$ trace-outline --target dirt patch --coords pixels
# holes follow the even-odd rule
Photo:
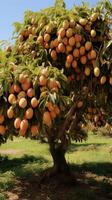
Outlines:
[[[19,200],[19,196],[18,195],[11,192],[7,192],[7,194],[8,200]]]
[[[39,182],[39,176],[33,175],[33,176],[29,178],[19,179],[15,181],[15,183],[14,187],[11,191],[7,191],[6,194],[8,199],[11,200],[32,200],[30,199],[39,200],[78,200],[76,199],[85,200],[108,200],[112,199],[112,194],[111,190],[112,184],[111,179],[106,178],[104,181],[104,177],[97,177],[93,174],[89,173],[77,175],[77,183],[76,185],[59,183],[59,181],[56,176],[42,183]],[[96,180],[99,178],[101,180]]]
[[[21,150],[11,149],[7,149],[5,150],[0,150],[0,154],[11,155],[9,154],[13,155],[16,155],[24,152]]]

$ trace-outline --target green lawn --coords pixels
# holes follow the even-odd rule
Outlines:
[[[48,150],[48,145],[29,139],[17,138],[13,141],[9,141],[5,144],[0,147],[0,200],[4,200],[7,199],[11,200],[15,199],[26,200],[24,199],[45,200],[93,200],[108,200],[112,199],[112,138],[103,137],[90,133],[87,141],[82,143],[77,143],[73,142],[70,147],[66,155],[66,158],[72,169],[75,173],[77,178],[77,185],[67,185],[59,184],[55,176],[54,180],[50,180],[40,185],[39,180],[39,174],[44,170],[52,166],[52,160]]]

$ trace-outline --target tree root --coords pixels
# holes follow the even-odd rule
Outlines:
[[[46,182],[48,182],[55,181],[59,183],[57,184],[64,184],[77,185],[77,181],[74,174],[70,172],[70,169],[68,172],[66,171],[67,172],[63,171],[63,172],[58,170],[54,167],[51,168],[43,172],[40,176],[40,184],[42,184]]]

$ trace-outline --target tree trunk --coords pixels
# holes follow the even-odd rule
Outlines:
[[[50,143],[50,152],[52,156],[53,160],[54,167],[53,165],[54,172],[61,174],[69,174],[70,172],[69,167],[66,161],[65,156],[65,151],[62,146],[61,144],[57,144],[57,145],[53,143]]]
[[[41,178],[41,182],[48,180],[48,179],[54,177],[55,175],[55,180],[58,180],[59,182],[60,183],[69,184],[73,183],[71,184],[76,184],[76,180],[74,174],[71,173],[69,166],[66,161],[65,156],[66,150],[63,145],[63,143],[55,143],[54,139],[51,136],[49,139],[48,137],[49,148],[50,146],[50,151],[53,161],[53,166],[52,168],[47,170],[43,176]]]

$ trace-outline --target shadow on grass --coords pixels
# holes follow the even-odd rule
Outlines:
[[[17,158],[9,159],[8,156],[0,156],[0,171],[1,173],[5,173],[7,171],[11,171],[15,173],[15,175],[19,176],[20,174],[21,176],[25,174],[25,170],[24,168],[28,163],[29,167],[28,170],[27,169],[26,167],[26,173],[27,175],[27,171],[30,172],[31,168],[30,167],[34,164],[38,166],[37,169],[38,172],[39,170],[39,166],[43,166],[41,165],[49,163],[48,162],[48,160],[41,156],[36,157],[32,155],[25,155],[19,158]]]
[[[86,151],[87,150],[94,150],[98,149],[98,148],[103,146],[107,144],[105,143],[90,143],[84,144],[86,143],[82,144],[84,143],[79,144],[75,143],[72,143],[69,148],[68,151],[68,153],[76,151],[81,150],[81,149]]]
[[[99,176],[103,176],[110,177],[112,178],[112,163],[107,162],[103,163],[95,162],[92,162],[88,163],[79,164],[75,165],[77,164],[72,164],[71,166],[71,170],[74,171],[79,172],[77,173],[89,172],[93,173]]]
[[[11,191],[14,192],[19,195],[19,199],[25,199],[29,200],[33,199],[38,200],[48,200],[46,199],[53,200],[78,200],[76,199],[83,200],[111,200],[112,198],[112,180],[110,183],[110,177],[108,178],[109,177],[104,178],[103,176],[99,177],[97,173],[93,174],[96,170],[94,168],[96,164],[92,163],[88,163],[88,168],[86,165],[78,166],[72,165],[71,168],[75,173],[75,174],[77,181],[76,185],[63,183],[63,181],[60,182],[58,178],[60,178],[58,176],[54,176],[54,177],[48,179],[40,184],[37,177],[34,175],[29,178],[26,177],[19,182],[19,190],[17,185],[14,190]],[[104,174],[102,170],[104,167],[106,172],[108,166],[111,170],[112,169],[112,165],[109,165],[109,163],[103,163],[99,166],[102,172],[102,176]],[[97,165],[99,164],[98,162]]]
[[[75,186],[71,184],[67,185],[63,183],[59,183],[58,177],[56,176],[40,184],[39,179],[40,175],[40,171],[42,172],[45,168],[46,165],[46,170],[49,166],[49,161],[42,157],[38,157],[26,155],[20,158],[8,159],[8,157],[1,157],[0,160],[0,172],[3,173],[10,171],[14,172],[16,181],[16,177],[18,181],[14,183],[13,187],[11,190],[12,194],[16,194],[18,195],[18,199],[25,199],[29,200],[33,199],[38,200],[44,200],[48,199],[53,200],[78,200],[76,199],[83,200],[108,200],[112,199],[112,180],[110,183],[110,177],[112,177],[112,163],[86,163],[81,165],[77,165],[73,164],[70,166],[72,171],[75,172],[76,180],[77,178],[77,183]],[[33,172],[32,169],[33,163],[37,169],[37,170]],[[26,167],[27,163],[29,165],[28,170]]]

